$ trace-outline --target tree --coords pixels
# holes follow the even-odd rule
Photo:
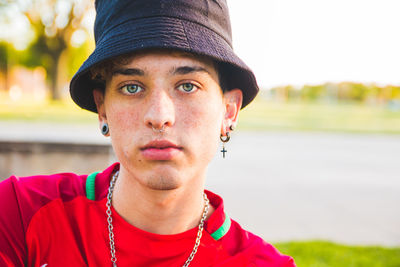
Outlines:
[[[5,83],[4,88],[8,89],[8,44],[3,42],[0,42],[0,73],[4,73],[4,81]]]
[[[70,46],[74,33],[78,30],[82,30],[89,31],[84,25],[85,17],[88,11],[93,5],[92,0],[19,0],[14,3],[17,4],[19,9],[28,19],[35,34],[35,38],[27,50],[23,59],[23,63],[28,66],[33,66],[42,65],[46,70],[52,99],[60,99],[59,77],[60,69],[65,66],[60,66],[60,59],[63,53],[67,51]]]

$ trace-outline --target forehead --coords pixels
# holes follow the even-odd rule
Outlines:
[[[133,53],[121,56],[114,59],[113,66],[116,67],[120,67],[126,65],[137,63],[142,63],[143,61],[151,63],[152,61],[156,62],[157,61],[169,59],[174,59],[175,61],[190,62],[199,64],[204,66],[211,70],[216,71],[216,63],[210,57],[202,56],[191,53],[180,51],[164,49],[153,49],[151,50],[146,50]]]

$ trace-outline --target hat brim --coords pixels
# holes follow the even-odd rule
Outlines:
[[[127,21],[109,30],[103,34],[101,39],[97,41],[96,47],[94,51],[82,65],[72,79],[70,85],[70,93],[74,102],[81,107],[90,111],[98,112],[93,97],[92,90],[100,86],[91,77],[89,70],[94,66],[99,63],[117,56],[138,51],[150,49],[173,49],[210,57],[218,62],[222,66],[227,82],[228,89],[240,88],[243,93],[243,98],[242,109],[252,101],[259,91],[255,77],[250,69],[233,51],[228,42],[215,32],[199,24],[170,17],[149,17],[138,20],[133,20]]]

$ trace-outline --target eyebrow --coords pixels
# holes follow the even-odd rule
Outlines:
[[[210,74],[210,72],[206,69],[202,67],[198,66],[180,66],[182,67],[177,67],[172,69],[171,74],[174,75],[183,75],[191,73],[200,72],[204,72],[208,74]],[[117,75],[137,76],[145,76],[145,72],[143,70],[135,68],[121,68],[117,69],[112,72],[112,76]]]
[[[117,69],[112,72],[112,76],[119,74],[122,75],[129,75],[144,76],[144,71],[140,69],[134,68],[119,68],[121,69]]]
[[[204,72],[208,74],[210,74],[210,72],[206,69],[202,67],[198,66],[182,66],[180,67],[174,68],[171,73],[174,75],[183,75],[196,72]]]

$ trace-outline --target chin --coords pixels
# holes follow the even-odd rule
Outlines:
[[[163,174],[159,175],[150,177],[147,181],[147,185],[150,189],[157,190],[173,190],[179,188],[182,184],[182,183],[178,178],[174,177],[169,177],[168,175]]]

